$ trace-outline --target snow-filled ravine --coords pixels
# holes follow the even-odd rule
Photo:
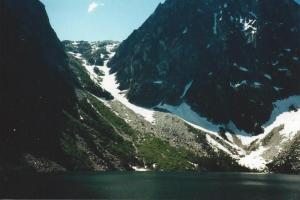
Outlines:
[[[108,60],[105,61],[103,66],[101,66],[89,65],[85,59],[84,59],[80,53],[67,52],[76,58],[82,61],[82,65],[84,66],[88,73],[90,77],[95,83],[100,85],[103,89],[111,93],[112,96],[117,100],[128,108],[133,111],[137,114],[142,116],[143,118],[151,123],[154,123],[155,119],[154,120],[154,115],[155,111],[145,108],[137,106],[129,102],[127,98],[126,97],[126,91],[121,91],[118,89],[119,85],[116,80],[116,74],[110,74],[110,70],[107,66]],[[109,54],[109,59],[113,57],[115,53],[111,51],[116,47],[117,44],[111,44],[113,45],[108,45],[107,44],[106,49]],[[98,76],[94,71],[94,67],[98,67],[103,73],[105,75],[102,75],[100,80]],[[93,50],[96,50],[95,47],[93,47]]]
[[[116,78],[116,74],[110,74],[110,70],[107,66],[108,61],[104,61],[104,66],[100,67],[100,70],[103,71],[104,75],[102,78],[101,87],[107,91],[110,92],[113,97],[117,100],[136,113],[142,116],[148,121],[152,123],[154,123],[154,112],[153,110],[137,106],[129,102],[127,98],[126,97],[126,91],[121,91],[118,89],[119,85],[117,82]],[[112,49],[116,46],[112,45],[108,45],[106,50],[110,53],[109,58],[113,57],[115,53],[112,52]]]
[[[279,133],[282,140],[281,142],[291,141],[296,135],[299,130],[300,132],[300,96],[292,96],[292,97],[274,102],[274,109],[268,122],[263,125],[264,133],[257,136],[252,136],[248,134],[243,131],[237,129],[233,123],[228,124],[227,127],[231,128],[236,134],[235,136],[239,138],[244,146],[247,147],[253,142],[257,140],[259,142],[265,138],[273,129],[278,127],[284,125],[283,129]],[[167,110],[181,118],[194,127],[206,132],[218,135],[218,130],[221,125],[217,125],[210,122],[205,118],[200,116],[192,110],[190,106],[184,102],[178,106],[174,106],[166,104],[160,105],[157,107]],[[239,163],[242,165],[252,169],[263,170],[265,169],[267,163],[272,160],[266,160],[262,155],[269,149],[263,146],[259,146],[259,148],[254,151],[247,153],[238,148],[240,155]],[[213,139],[209,136],[208,141],[212,146],[216,146],[228,154],[228,149],[220,144],[216,144],[216,141],[212,141]],[[298,111],[290,111],[290,106],[294,106]],[[227,138],[232,137],[232,134],[226,133]],[[231,145],[232,147],[236,147],[235,145]]]
[[[252,137],[249,137],[248,142],[252,142],[256,140],[260,141],[264,139],[273,129],[283,125],[283,129],[279,131],[281,141],[279,142],[282,144],[286,142],[292,141],[300,129],[300,96],[292,96],[288,98],[274,102],[274,109],[268,122],[264,123],[264,133],[260,135]],[[270,147],[267,148],[261,145],[257,150],[251,152],[240,160],[239,163],[249,168],[263,170],[268,162],[272,161],[270,160],[268,161],[263,158],[263,155]],[[290,112],[290,106],[293,106],[296,110]],[[280,145],[278,147],[280,150]]]
[[[273,160],[267,160],[264,154],[271,147],[260,145],[255,150],[248,152],[247,149],[254,141],[259,144],[274,128],[284,125],[282,129],[279,132],[282,142],[291,141],[300,129],[300,96],[294,96],[274,102],[274,109],[268,122],[263,125],[264,133],[257,136],[252,136],[243,131],[237,129],[235,125],[232,122],[225,125],[215,124],[193,111],[190,106],[184,101],[184,97],[194,82],[190,81],[185,88],[182,95],[182,104],[175,106],[161,103],[154,108],[157,108],[166,110],[180,118],[195,128],[216,136],[230,146],[235,149],[238,155],[234,154],[226,147],[208,135],[206,136],[207,142],[214,148],[226,152],[234,158],[237,159],[240,164],[249,168],[262,171],[266,169],[266,164]],[[81,55],[70,52],[74,57],[82,60],[84,66],[90,75],[91,79],[101,86],[102,88],[111,93],[114,98],[125,106],[151,123],[155,124],[155,110],[141,107],[130,103],[126,97],[126,91],[122,91],[118,89],[119,85],[116,79],[116,74],[110,74],[110,70],[107,66],[108,60],[104,62],[104,66],[97,66],[104,74],[100,80],[93,70],[95,66],[88,65]],[[220,127],[227,127],[235,133],[234,135],[227,132],[226,134],[228,141],[222,138],[219,133]],[[113,50],[117,45],[109,45],[106,47],[109,54],[109,58],[113,58],[114,54]],[[237,137],[240,140],[241,144],[237,144],[233,137]],[[296,110],[290,111],[291,106]],[[274,153],[273,158],[277,155]]]

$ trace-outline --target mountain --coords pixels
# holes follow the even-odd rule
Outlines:
[[[0,73],[0,109],[2,114],[0,124],[0,186],[7,179],[1,175],[9,171],[22,171],[52,172],[63,171],[87,171],[128,170],[145,171],[150,170],[167,171],[253,171],[299,173],[299,168],[300,100],[300,96],[285,96],[289,98],[277,100],[272,98],[270,118],[263,124],[264,133],[254,137],[235,128],[233,123],[223,127],[200,116],[200,112],[196,110],[197,103],[191,104],[193,95],[199,80],[186,78],[187,82],[176,82],[177,78],[183,80],[184,73],[198,74],[197,68],[189,73],[188,69],[173,76],[165,75],[174,81],[174,88],[184,88],[179,101],[175,95],[169,103],[163,103],[150,109],[141,106],[131,99],[131,87],[126,88],[121,78],[129,78],[133,84],[135,80],[128,74],[123,77],[122,73],[128,70],[125,65],[114,73],[115,68],[109,69],[108,63],[115,63],[121,52],[126,53],[125,47],[129,39],[122,43],[111,41],[92,42],[82,41],[66,41],[60,42],[50,24],[43,4],[36,0],[19,1],[15,0],[1,0],[0,5]],[[163,95],[168,95],[175,91],[171,88],[165,90],[164,94],[160,93],[162,89],[156,89],[150,97],[149,88],[143,86],[145,94],[137,99],[144,97],[149,102]],[[176,60],[173,54],[176,48],[171,48],[160,55],[169,61],[182,61],[182,66],[191,61],[181,59]],[[161,4],[156,12],[170,5],[190,5],[190,3],[174,0]],[[145,83],[150,80],[148,71],[141,68],[141,79],[136,85]],[[163,79],[154,79],[155,85],[168,86]],[[160,23],[160,19],[156,21],[150,20],[157,14],[153,14],[146,23]],[[146,33],[150,45],[155,44],[155,40]],[[177,51],[181,52],[189,42],[184,45],[179,44]],[[187,28],[180,34],[187,35],[192,28]],[[134,50],[141,51],[142,47],[134,46]],[[144,61],[150,61],[146,52]],[[294,49],[283,51],[292,54]],[[164,37],[171,37],[173,32]],[[245,68],[238,68],[245,73]],[[187,59],[193,57],[186,54]],[[293,55],[293,63],[297,60]],[[221,78],[227,74],[219,74]],[[173,55],[172,59],[166,55]],[[153,57],[151,62],[157,61]],[[230,131],[231,126],[235,131]],[[209,7],[212,5],[203,3]],[[129,48],[129,53],[133,50]]]
[[[137,171],[160,170],[180,171],[184,170],[203,171],[249,171],[249,169],[238,164],[237,160],[226,153],[217,150],[206,141],[206,133],[195,129],[173,115],[157,112],[137,106],[129,102],[125,95],[127,91],[120,91],[114,74],[110,74],[107,65],[108,61],[112,58],[119,45],[119,42],[108,41],[98,42],[76,41],[63,41],[67,52],[72,60],[76,60],[87,73],[91,81],[100,87],[113,97],[105,100],[104,95],[98,99],[105,104],[106,109],[111,111],[120,118],[118,121],[124,121],[115,128],[126,126],[128,130],[134,130],[126,135],[127,140],[132,141],[136,151],[137,157],[140,161],[135,167],[131,163],[132,169]],[[99,54],[103,61],[103,65],[92,64],[92,62],[87,61],[92,58],[94,60],[98,59]],[[212,134],[212,141],[220,139]],[[179,132],[173,132],[176,128]],[[165,118],[161,121],[159,118]],[[108,112],[104,115],[110,114]]]
[[[75,93],[71,86],[72,78],[68,66],[67,57],[64,52],[63,48],[55,33],[50,26],[45,10],[42,4],[37,1],[31,0],[27,1],[5,0],[1,2],[1,17],[0,21],[1,33],[0,37],[1,41],[1,99],[0,106],[3,117],[1,121],[1,158],[10,160],[13,157],[17,156],[25,149],[29,151],[42,152],[50,156],[56,152],[58,141],[58,133],[61,129],[62,109],[75,115]]]
[[[116,169],[120,170],[131,169],[129,164],[136,165],[141,162],[136,157],[135,151],[131,141],[126,140],[124,135],[135,133],[126,123],[115,115],[99,101],[98,97],[105,99],[113,98],[91,80],[81,63],[67,55],[64,48],[51,27],[43,4],[36,0],[21,1],[17,0],[1,0],[0,11],[1,15],[0,22],[0,41],[1,46],[0,50],[0,84],[1,88],[0,103],[1,116],[0,131],[0,171],[14,170],[19,169],[46,172],[72,170],[111,170]]]
[[[130,102],[143,106],[171,111],[189,107],[199,115],[208,119],[213,123],[220,124],[228,131],[235,131],[228,125],[233,124],[239,129],[255,135],[262,133],[263,129],[262,125],[268,121],[274,107],[273,102],[300,93],[300,84],[299,79],[300,67],[300,6],[293,0],[240,1],[224,0],[209,0],[205,1],[193,0],[167,0],[164,4],[160,4],[156,10],[141,27],[133,32],[118,48],[115,55],[108,64],[112,73],[117,73],[117,79],[121,90],[128,90],[127,96]],[[291,105],[291,109],[295,106]]]
[[[247,171],[246,167],[241,167],[235,160],[222,152],[216,152],[208,145],[204,145],[196,151],[188,148],[186,143],[179,146],[172,144],[165,138],[155,134],[153,130],[147,134],[141,130],[147,123],[137,115],[131,115],[141,122],[140,128],[133,127],[119,112],[114,111],[110,105],[116,103],[114,93],[104,89],[112,86],[109,80],[106,85],[102,85],[104,78],[110,80],[106,64],[114,53],[118,43],[111,41],[95,42],[91,43],[83,41],[76,42],[68,41],[60,42],[50,24],[43,4],[36,0],[1,0],[0,39],[1,43],[0,54],[1,87],[0,96],[0,108],[2,116],[0,126],[0,176],[9,171],[22,171],[52,172],[63,171],[93,171],[116,170],[179,170],[222,171],[226,170]],[[122,114],[131,113],[122,106],[123,110]],[[205,134],[197,139],[205,142]],[[0,179],[5,182],[6,178]]]
[[[139,167],[133,166],[134,170],[186,170],[209,171],[241,171],[277,172],[290,173],[299,173],[299,142],[300,126],[299,122],[300,118],[300,96],[294,96],[273,102],[273,109],[270,119],[263,125],[264,129],[264,133],[257,136],[252,136],[242,131],[232,132],[227,131],[219,125],[213,124],[206,119],[199,116],[186,105],[178,107],[174,106],[168,106],[167,108],[174,111],[170,113],[163,109],[148,109],[129,102],[126,95],[128,91],[118,89],[119,85],[116,73],[110,73],[110,69],[107,65],[110,59],[115,55],[115,51],[120,44],[115,42],[109,42],[63,41],[70,56],[82,63],[82,67],[87,71],[91,79],[96,84],[111,95],[114,98],[106,99],[100,98],[109,109],[126,122],[126,124],[137,132],[129,137],[134,137],[133,142],[139,158],[143,159],[143,165]],[[100,58],[106,57],[102,65],[93,65],[88,62],[89,55],[85,56],[85,52],[97,52],[97,50],[102,51]],[[100,50],[104,45],[106,49]],[[83,50],[82,46],[87,47]],[[190,121],[186,122],[187,117]]]

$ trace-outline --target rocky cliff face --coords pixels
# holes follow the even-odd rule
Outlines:
[[[60,170],[88,170],[129,169],[129,163],[136,163],[135,152],[131,142],[124,139],[122,135],[134,132],[125,123],[111,112],[99,101],[97,97],[109,98],[110,96],[91,80],[87,72],[79,61],[71,58],[66,54],[64,48],[51,27],[43,4],[36,0],[21,1],[17,0],[1,0],[0,5],[0,45],[0,108],[1,112],[0,135],[0,170],[27,169],[50,172]]]
[[[17,155],[25,149],[37,152],[39,151],[52,156],[58,144],[58,133],[62,126],[62,110],[75,114],[75,94],[71,85],[72,79],[68,65],[67,57],[61,44],[51,27],[44,7],[39,1],[33,0],[24,1],[10,0],[1,1],[0,37],[1,45],[0,60],[1,64],[0,69],[1,94],[0,107],[2,117],[1,120],[1,155],[8,153],[9,156]]]
[[[216,125],[211,124],[205,119],[199,119],[194,112],[183,106],[178,107],[172,106],[165,107],[173,109],[177,116],[173,114],[156,110],[146,109],[130,103],[126,98],[126,91],[119,90],[116,78],[116,74],[110,74],[107,65],[108,59],[104,58],[104,66],[92,65],[88,63],[89,55],[84,55],[88,52],[94,52],[99,46],[102,47],[103,42],[82,42],[63,41],[69,51],[70,56],[82,63],[94,83],[108,92],[114,97],[105,101],[105,105],[118,116],[126,121],[136,132],[126,136],[127,138],[131,138],[136,150],[137,155],[143,160],[143,168],[133,168],[139,170],[177,170],[222,171],[229,170],[233,171],[246,170],[250,170],[264,172],[276,172],[295,173],[299,172],[299,144],[299,129],[300,131],[299,118],[300,96],[293,96],[286,99],[273,102],[274,107],[270,119],[264,125],[264,133],[257,136],[251,136],[241,132],[229,132]],[[119,43],[110,42],[106,43],[105,47],[100,56],[110,58],[115,54],[115,50]],[[197,117],[202,126],[193,124],[189,124],[177,117],[183,115],[197,122]],[[87,89],[89,84],[84,83],[84,79],[81,78],[82,85]],[[185,109],[186,113],[181,113],[181,108]],[[83,50],[82,46],[89,47]],[[125,124],[119,124],[116,128]]]
[[[129,100],[137,104],[149,107],[168,104],[177,105],[187,102],[194,111],[216,123],[226,124],[232,121],[240,129],[256,134],[263,132],[261,126],[269,117],[273,108],[272,101],[300,93],[300,84],[299,80],[300,70],[300,36],[300,6],[291,0],[251,1],[212,0],[203,1],[193,0],[188,1],[180,0],[167,0],[164,4],[160,4],[156,10],[142,26],[131,34],[119,47],[114,57],[109,64],[112,72],[117,72],[117,76],[121,89],[129,89],[128,94]]]
[[[125,91],[120,91],[114,74],[109,74],[108,61],[115,53],[115,49],[119,44],[111,41],[99,42],[81,42],[63,41],[63,47],[51,27],[43,5],[37,0],[20,1],[16,0],[1,0],[0,5],[0,108],[1,112],[0,135],[0,176],[3,170],[26,169],[44,172],[71,170],[181,170],[214,171],[245,171],[252,170],[283,172],[299,172],[299,95],[277,103],[263,135],[252,137],[233,134],[224,130],[218,132],[218,125],[214,131],[206,129],[212,125],[203,120],[207,126],[194,128],[173,114],[146,109],[130,103],[125,97]],[[194,64],[204,62],[194,56],[202,53],[193,50],[199,47],[188,39],[195,38],[198,28],[203,31],[200,25],[194,31],[193,26],[184,27],[179,35],[187,38],[175,40],[173,46],[166,41],[179,34],[168,28],[178,27],[176,23],[164,30],[165,10],[177,8],[169,16],[176,17],[181,9],[193,9],[197,4],[212,9],[210,0],[206,3],[181,1],[174,0],[160,6],[156,12],[143,26],[147,27],[154,23],[160,24],[158,33],[146,33],[147,48],[155,44],[153,37],[163,37],[161,44],[169,45],[169,50],[160,47],[144,52],[142,44],[130,44],[132,36],[121,45],[116,56],[111,63],[115,63],[113,70],[117,70],[122,88],[126,86],[128,79],[129,96],[146,93],[144,99],[139,96],[133,99],[149,105],[154,101],[172,104],[187,102],[196,110],[204,99],[193,100],[194,94],[200,94],[203,84],[214,83],[200,81],[212,78],[220,88],[224,87],[222,79],[230,74],[223,73],[215,74],[223,70],[218,63],[226,58],[215,59],[217,69],[209,70],[207,77],[198,71],[207,69]],[[232,73],[230,81],[241,76],[248,79],[238,84],[229,86],[235,88],[234,93],[259,98],[258,94],[265,86],[256,83],[250,84],[249,80],[262,69],[237,65],[245,59],[240,59],[233,67],[228,64],[228,72]],[[282,60],[271,64],[281,75],[284,71],[288,81],[295,76],[298,46],[282,49]],[[220,39],[222,18],[206,34],[214,34],[215,47],[207,45],[204,49],[214,48],[209,56],[214,56],[213,51],[222,50],[230,44]],[[145,65],[139,65],[138,57],[134,58],[130,70],[126,67],[118,69],[115,60],[125,54],[129,57],[133,51],[143,53]],[[167,70],[159,76],[152,73],[152,68],[143,68],[149,62],[162,62],[154,55],[161,57],[167,62],[174,62],[174,67],[156,68]],[[273,86],[278,93],[275,97],[267,96],[268,100],[282,97],[296,91],[296,79],[294,85],[280,89]],[[211,89],[204,100],[208,104],[212,101],[230,101],[226,90],[217,90],[223,92],[221,98],[213,99],[211,95],[221,95]],[[222,15],[229,6],[222,1],[222,7],[213,7],[213,13],[217,9]],[[271,73],[262,75],[271,82],[279,80]],[[288,1],[281,1],[290,5],[283,9],[297,9]],[[179,53],[188,52],[182,61],[175,52]],[[285,67],[275,68],[291,59],[292,54],[292,61]],[[246,26],[244,19],[235,21],[238,25]],[[237,97],[236,102],[243,106],[243,98]],[[158,12],[163,17],[153,21]],[[253,38],[250,37],[247,45],[253,45]],[[242,38],[249,36],[243,28]],[[144,90],[134,90],[134,85]],[[123,49],[128,45],[129,54]],[[140,73],[133,73],[140,66]],[[242,93],[251,89],[252,93]],[[274,35],[274,44],[278,41]],[[208,59],[207,64],[214,61]],[[187,113],[193,117],[195,113]],[[145,35],[140,33],[137,38]],[[181,68],[180,62],[186,69]],[[252,21],[249,25],[254,26]]]

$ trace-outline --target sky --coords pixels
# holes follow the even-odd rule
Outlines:
[[[136,29],[140,27],[143,23],[154,11],[160,2],[164,2],[166,0],[40,0],[45,6],[52,26],[61,40],[85,40],[89,41],[112,40],[121,41],[125,39]]]

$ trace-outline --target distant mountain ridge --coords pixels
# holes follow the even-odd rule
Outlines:
[[[240,129],[256,134],[263,132],[261,126],[268,119],[273,108],[272,102],[276,100],[300,93],[300,59],[300,6],[293,0],[242,1],[216,0],[199,1],[167,0],[164,4],[160,4],[156,10],[142,26],[131,34],[119,47],[114,57],[109,63],[112,73],[117,72],[117,76],[121,89],[128,89],[128,97],[131,102],[148,107],[154,107],[160,105],[167,105],[178,106],[186,102],[200,115],[206,117],[216,123],[225,124],[232,122]]]

